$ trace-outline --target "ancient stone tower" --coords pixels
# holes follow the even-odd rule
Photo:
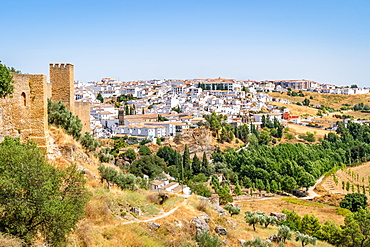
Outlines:
[[[60,100],[65,103],[68,110],[75,112],[75,107],[74,100],[75,102],[74,89],[74,65],[68,63],[66,64],[60,63],[62,64],[56,64],[50,63],[50,82],[52,86],[52,101],[57,102]]]

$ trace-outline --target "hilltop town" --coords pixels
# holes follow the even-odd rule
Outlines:
[[[0,99],[0,173],[2,177],[0,199],[4,206],[2,224],[7,227],[0,227],[0,246],[46,245],[89,246],[240,246],[296,246],[302,245],[335,246],[340,242],[348,242],[350,246],[360,246],[358,239],[350,239],[348,232],[366,237],[368,225],[367,195],[370,195],[370,102],[369,88],[359,88],[355,85],[340,87],[306,80],[266,81],[239,81],[231,79],[158,80],[122,82],[107,77],[95,82],[81,82],[74,79],[74,65],[51,63],[49,81],[46,75],[22,74],[16,71],[3,73],[12,77],[13,91]],[[350,202],[351,198],[362,201],[360,205]],[[14,189],[9,183],[24,187]],[[22,220],[15,220],[12,215],[18,215]],[[296,240],[292,239],[291,232],[295,232]],[[35,189],[36,193],[23,193]],[[27,207],[19,209],[14,204]],[[353,229],[352,224],[362,225]]]

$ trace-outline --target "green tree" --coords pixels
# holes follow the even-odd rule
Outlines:
[[[365,210],[361,208],[357,211],[352,214],[348,214],[345,218],[345,224],[342,228],[344,229],[342,234],[343,238],[341,242],[342,246],[349,247],[365,247],[370,246],[370,210],[366,208]]]
[[[293,177],[285,176],[284,177],[282,181],[282,190],[283,190],[290,193],[293,189],[297,188],[298,186],[294,178]]]
[[[302,103],[304,106],[309,106],[310,104],[310,100],[306,98],[305,98]]]
[[[349,209],[350,211],[355,212],[359,210],[361,208],[366,208],[367,206],[367,198],[365,195],[357,193],[350,193],[352,194],[347,194],[344,199],[340,202],[340,207]]]
[[[201,164],[202,164],[198,157],[197,156],[195,152],[192,163],[193,172],[194,174],[198,174],[201,173]]]
[[[196,240],[198,244],[199,247],[218,247],[222,246],[222,242],[220,241],[219,240],[217,235],[213,236],[207,231],[203,231],[203,232],[197,234],[196,236]]]
[[[114,158],[114,156],[110,154],[111,150],[109,147],[103,147],[99,150],[101,151],[97,154],[98,159],[99,157],[100,162],[104,163],[108,163],[112,161]]]
[[[277,221],[277,217],[273,216],[263,215],[260,220],[260,224],[265,226],[266,229],[270,224],[272,225],[276,225],[278,220]]]
[[[0,232],[9,233],[31,244],[36,236],[41,236],[47,240],[49,244],[59,246],[65,244],[67,235],[75,229],[77,221],[82,218],[87,200],[87,192],[84,187],[85,181],[81,172],[77,169],[75,165],[71,165],[65,170],[60,170],[47,163],[44,156],[44,152],[31,143],[22,143],[17,139],[6,137],[0,146],[0,199],[1,205]]]
[[[233,199],[231,194],[230,193],[229,189],[225,187],[220,187],[218,192],[217,193],[219,197],[220,204],[226,204],[230,202],[233,202]]]
[[[212,195],[212,194],[209,188],[204,185],[203,183],[195,183],[189,182],[188,185],[191,190],[191,191],[200,196],[207,197],[211,197]]]
[[[289,227],[285,225],[281,225],[281,227],[280,225],[278,229],[278,233],[277,235],[281,238],[284,243],[287,241],[285,240],[290,240],[292,236],[291,231],[290,233],[290,229]]]
[[[261,191],[265,189],[265,184],[264,186],[263,180],[259,179],[257,179],[256,182],[256,187],[259,191],[260,194],[261,192]]]
[[[262,217],[266,214],[264,213],[259,211],[253,212],[248,210],[248,211],[245,212],[245,217],[244,217],[246,221],[249,225],[253,226],[253,230],[256,231],[256,224],[261,223],[262,219]]]
[[[102,103],[104,102],[104,99],[101,93],[98,93],[97,97],[95,98],[98,100]]]
[[[139,147],[139,151],[138,151],[140,155],[149,155],[151,154],[151,150],[146,146],[144,145],[140,145]]]
[[[127,149],[123,154],[125,158],[127,158],[130,163],[131,163],[135,160],[137,156],[135,150],[130,148],[131,149]]]
[[[238,182],[237,182],[235,186],[234,193],[234,194],[238,196],[242,195],[242,191],[240,186]]]
[[[205,151],[203,154],[201,169],[202,168],[201,172],[205,174],[206,176],[210,176],[210,173],[209,164]]]
[[[316,233],[317,234],[321,227],[321,225],[318,218],[314,215],[313,214],[311,215],[305,214],[301,222],[301,229],[302,233],[306,234],[317,237]]]
[[[298,231],[297,230],[296,235],[295,241],[300,241],[302,246],[303,247],[307,245],[307,244],[311,244],[316,245],[316,240],[318,240],[314,237],[301,233]]]
[[[269,247],[274,246],[271,243],[271,242],[261,240],[260,237],[256,237],[254,240],[250,240],[243,243],[243,246],[248,247],[248,246],[255,247]]]
[[[103,184],[104,180],[107,182],[108,191],[110,188],[110,184],[114,182],[114,179],[118,174],[117,170],[111,167],[102,166],[102,165],[98,167],[99,173],[101,177],[101,181]]]
[[[80,141],[81,145],[87,149],[89,151],[95,151],[97,147],[101,146],[100,145],[99,141],[94,138],[90,133],[91,132],[85,132],[85,134],[81,137]]]
[[[146,155],[144,156],[138,160],[134,161],[130,167],[129,168],[130,172],[137,176],[141,176],[140,177],[144,174],[149,176],[150,178],[154,178],[160,174],[161,172],[165,170],[167,166],[165,161],[161,158],[155,155]]]
[[[49,98],[48,101],[48,123],[51,124],[62,127],[66,130],[67,134],[71,135],[76,139],[80,138],[82,127],[83,127],[80,119],[67,109],[65,105],[62,101],[56,102],[58,103],[52,102]]]
[[[160,146],[162,145],[162,141],[160,137],[157,137],[156,140],[156,144]]]
[[[258,143],[262,145],[269,145],[271,141],[271,136],[268,130],[266,129],[262,131],[258,136]]]
[[[183,162],[184,176],[189,179],[193,174],[192,166],[191,165],[190,154],[189,149],[187,145],[185,145],[185,147],[183,155]]]
[[[10,94],[12,94],[14,89],[13,82],[13,76],[11,75],[9,70],[5,65],[1,64],[1,60],[0,63],[0,98],[3,98]]]
[[[289,227],[291,229],[295,231],[299,231],[297,230],[301,229],[301,218],[294,210],[292,211],[285,209],[284,210],[283,208],[282,213],[286,214],[286,220],[282,221],[279,222],[279,225],[285,225]]]
[[[240,214],[241,210],[240,208],[235,207],[230,204],[228,204],[223,208],[226,209],[232,217],[234,215]]]

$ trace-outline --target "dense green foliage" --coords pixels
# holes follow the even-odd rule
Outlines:
[[[211,155],[214,163],[220,162],[226,165],[228,172],[225,176],[235,183],[237,177],[245,178],[239,183],[245,185],[244,181],[247,176],[260,190],[266,189],[268,185],[275,190],[281,189],[289,192],[295,188],[312,186],[320,176],[334,167],[345,164],[352,165],[364,162],[370,159],[370,127],[366,125],[362,125],[354,123],[349,123],[347,127],[339,122],[338,134],[331,133],[319,144],[312,144],[305,145],[300,143],[294,144],[279,144],[275,146],[264,145],[261,143],[263,139],[259,139],[259,145],[250,143],[247,149],[242,149],[237,152],[231,149],[222,152],[218,150]],[[264,135],[262,131],[258,136]]]
[[[94,138],[90,133],[91,132],[85,132],[85,134],[80,138],[80,142],[83,147],[84,147],[89,151],[95,151],[97,147],[101,146],[100,145],[99,141],[95,139]]]
[[[341,242],[343,246],[350,247],[363,247],[370,246],[370,209],[360,209],[356,213],[350,214],[345,217],[345,225],[342,227],[343,231],[341,235],[343,237]]]
[[[111,167],[101,166],[100,165],[98,169],[101,177],[101,182],[106,181],[109,189],[111,184],[115,184],[122,189],[127,189],[134,190],[136,187],[136,185],[142,182],[142,178],[136,177],[132,174],[124,174]]]
[[[65,104],[61,101],[57,102],[52,102],[49,98],[48,101],[48,123],[51,124],[62,127],[66,130],[67,134],[71,135],[75,138],[78,139],[81,135],[82,125],[81,120],[70,111],[66,108]]]
[[[12,93],[14,89],[13,82],[13,77],[10,73],[10,71],[5,65],[1,64],[1,60],[0,63],[0,98],[3,98],[8,95]]]
[[[146,155],[144,156],[138,160],[134,161],[130,167],[129,166],[129,171],[135,175],[138,176],[146,175],[150,177],[150,178],[154,178],[164,171],[166,170],[166,162],[161,158],[155,155]]]
[[[120,154],[120,156],[125,158],[131,163],[135,160],[137,156],[135,150],[131,148],[129,149],[128,149],[123,153]]]
[[[46,239],[47,243],[55,246],[64,245],[67,236],[76,226],[77,221],[83,216],[84,211],[84,207],[87,202],[87,193],[84,187],[84,181],[82,173],[73,165],[69,166],[66,170],[58,170],[46,162],[43,152],[33,144],[29,143],[26,144],[20,143],[19,139],[14,139],[6,137],[0,146],[0,198],[1,206],[0,231],[14,235],[30,243],[34,240],[35,236],[41,236]]]
[[[240,214],[241,210],[240,208],[235,207],[230,204],[227,205],[223,208],[226,209],[232,217],[234,215]]]
[[[267,241],[264,241],[259,238],[261,237],[257,237],[253,240],[250,240],[243,243],[243,246],[246,247],[250,246],[251,247],[269,247],[273,246],[271,242]]]
[[[139,154],[144,156],[145,155],[149,155],[151,154],[151,150],[145,145],[140,145],[139,148]]]
[[[217,235],[213,236],[207,231],[203,231],[203,232],[197,234],[196,236],[196,240],[198,244],[199,247],[218,247],[222,246],[222,242],[220,241],[219,240]]]
[[[95,98],[98,100],[102,103],[104,102],[104,99],[101,93],[98,93],[97,97]]]
[[[114,157],[111,153],[112,150],[108,147],[102,147],[96,155],[99,158],[100,162],[104,163],[108,163],[114,159]]]
[[[291,231],[290,233],[290,228],[288,226],[284,225],[280,225],[278,229],[278,233],[277,235],[281,238],[282,242],[286,243],[286,240],[290,240],[292,236]]]
[[[300,241],[302,245],[302,247],[306,246],[307,244],[311,244],[315,245],[316,244],[316,240],[318,240],[314,237],[310,236],[306,234],[301,233],[298,231],[297,233],[296,231],[296,236],[295,240],[298,241]]]
[[[340,207],[348,209],[352,212],[356,212],[361,208],[366,208],[367,206],[367,199],[366,195],[361,194],[357,193],[353,193],[345,195],[345,197],[340,203]]]

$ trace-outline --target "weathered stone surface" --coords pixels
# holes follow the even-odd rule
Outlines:
[[[201,218],[207,223],[209,223],[210,219],[210,218],[207,214],[203,212],[203,213],[200,214],[200,218]]]
[[[149,222],[151,223],[148,223],[148,226],[154,229],[156,229],[160,228],[161,225],[153,222]]]
[[[274,216],[277,217],[278,221],[281,221],[286,220],[286,214],[282,213],[271,212],[270,215],[270,216]]]
[[[276,234],[273,235],[266,239],[272,242],[274,242],[278,243],[282,241],[281,237]]]
[[[202,218],[198,217],[194,217],[191,221],[192,224],[196,224],[195,225],[197,232],[197,234],[204,232],[204,231],[209,232],[209,226]]]
[[[236,203],[230,203],[231,206],[241,209],[241,205]]]
[[[140,207],[133,207],[129,209],[131,210],[130,211],[138,216],[142,215],[142,213]]]
[[[226,217],[227,215],[226,211],[221,207],[217,205],[212,205],[214,210],[218,212],[220,217]]]
[[[244,247],[244,243],[247,242],[246,240],[242,239],[238,239],[239,243],[240,241],[241,247]]]
[[[218,225],[215,229],[215,232],[219,234],[220,235],[227,235],[227,231],[226,228],[219,226]]]

